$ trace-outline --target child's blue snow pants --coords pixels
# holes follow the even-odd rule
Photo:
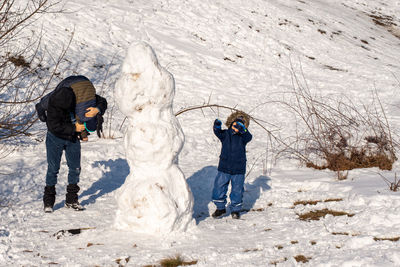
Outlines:
[[[231,212],[240,212],[242,207],[243,189],[245,179],[244,174],[231,175],[223,172],[218,171],[217,175],[214,182],[214,186],[212,194],[212,200],[218,209],[225,209],[225,207],[227,202],[226,198],[227,198],[226,194],[228,190],[229,181],[231,182],[230,205]]]

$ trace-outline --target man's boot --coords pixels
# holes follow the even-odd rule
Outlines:
[[[50,213],[53,212],[53,208],[55,201],[56,193],[55,186],[45,186],[43,198],[44,206],[44,210],[46,213]]]
[[[80,205],[78,201],[78,193],[80,189],[78,185],[76,184],[69,184],[67,187],[67,191],[66,198],[65,207],[74,209],[75,210],[79,211],[84,210],[83,206]]]

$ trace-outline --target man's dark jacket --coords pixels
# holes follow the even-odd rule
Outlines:
[[[77,141],[77,135],[75,125],[72,123],[71,116],[75,116],[76,97],[71,87],[63,87],[50,96],[48,105],[47,116],[47,126],[49,131],[56,136],[60,138],[72,141]],[[100,111],[100,113],[102,116],[107,108],[107,103],[106,99],[96,94],[96,106]]]
[[[231,127],[225,130],[222,130],[214,124],[213,131],[214,129],[214,134],[218,137],[222,144],[220,158],[218,167],[218,171],[219,171],[233,175],[240,174],[245,174],[246,168],[246,152],[245,147],[247,143],[251,141],[252,136],[248,130],[243,134],[236,133]]]

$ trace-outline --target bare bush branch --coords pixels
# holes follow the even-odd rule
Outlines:
[[[37,119],[34,108],[34,103],[40,99],[48,90],[53,80],[58,74],[58,68],[66,53],[72,40],[72,35],[69,43],[62,49],[60,54],[52,62],[47,59],[52,54],[43,48],[42,41],[43,32],[39,30],[39,32],[29,31],[27,26],[36,22],[40,15],[51,11],[58,2],[46,0],[29,0],[23,4],[14,0],[4,0],[0,5],[0,45],[2,48],[0,52],[0,158],[10,153],[14,149],[9,147],[21,143],[24,137],[31,137],[30,131]]]

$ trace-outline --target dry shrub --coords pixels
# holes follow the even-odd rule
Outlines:
[[[33,106],[51,87],[55,79],[59,74],[59,67],[70,44],[66,44],[55,56],[54,51],[49,52],[42,40],[45,33],[40,30],[37,19],[47,13],[58,13],[63,11],[56,7],[60,1],[42,0],[28,0],[24,1],[2,0],[0,4],[0,115],[0,158],[6,157],[18,147],[27,143],[36,141],[33,131],[34,125],[38,119]]]
[[[391,181],[384,176],[382,174],[378,173],[388,186],[391,191],[398,192],[396,191],[400,190],[400,179],[397,178],[397,173],[394,174],[395,176],[393,181]]]
[[[318,220],[322,217],[324,217],[329,214],[335,216],[346,216],[350,217],[354,216],[354,214],[346,213],[348,212],[336,211],[327,209],[324,209],[320,210],[312,211],[302,214],[298,214],[300,220],[308,221],[313,220]]]
[[[382,105],[376,91],[371,95],[371,103],[366,104],[360,103],[355,104],[350,97],[342,96],[324,96],[312,93],[305,82],[301,82],[295,74],[293,74],[293,86],[291,91],[278,101],[293,115],[297,130],[294,136],[287,139],[283,150],[301,161],[308,167],[320,170],[328,169],[337,173],[339,179],[345,179],[348,175],[343,173],[352,169],[377,167],[383,170],[391,170],[393,164],[397,159],[395,152],[396,142],[392,139],[391,129]]]

